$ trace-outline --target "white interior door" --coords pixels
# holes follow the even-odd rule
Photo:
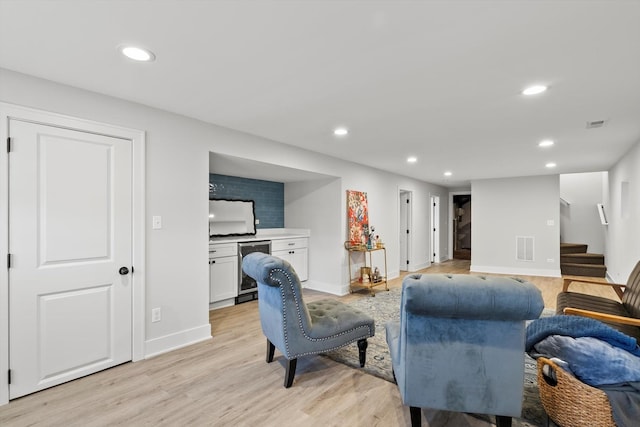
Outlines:
[[[400,194],[400,227],[399,231],[400,247],[399,271],[408,271],[410,266],[409,259],[410,261],[410,253],[409,249],[411,240],[410,230],[411,198],[411,192],[401,191]]]
[[[10,347],[9,351],[11,379],[8,395],[11,399],[92,373],[132,359],[132,294],[130,273],[120,272],[121,267],[132,269],[132,142],[128,140],[11,119],[9,126],[12,148],[9,157],[9,249],[11,256],[9,275]]]
[[[431,216],[431,262],[440,263],[439,246],[439,240],[440,242],[439,233],[439,196],[431,196],[430,200],[432,209]]]

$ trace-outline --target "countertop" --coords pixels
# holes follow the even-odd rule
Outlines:
[[[297,238],[305,238],[310,236],[310,230],[306,229],[275,228],[273,229],[258,229],[256,235],[240,236],[217,237],[209,239],[209,244],[234,243],[258,241]]]

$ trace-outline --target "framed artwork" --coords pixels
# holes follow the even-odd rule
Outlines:
[[[351,245],[355,245],[366,244],[366,242],[369,231],[368,205],[366,192],[347,190],[347,210],[348,232],[348,240]]]

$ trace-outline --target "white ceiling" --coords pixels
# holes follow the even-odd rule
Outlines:
[[[640,138],[640,2],[636,1],[216,1],[18,1],[0,0],[0,67],[152,106],[281,142],[450,187],[467,183],[473,179],[607,170]],[[158,60],[141,65],[121,57],[116,47],[126,41],[152,49]],[[533,82],[551,86],[547,93],[526,99],[519,91]],[[331,132],[336,125],[348,126],[351,134],[338,140]],[[543,150],[536,146],[543,137],[556,139],[556,146]],[[586,121],[607,119],[604,128],[586,129]],[[559,165],[554,171],[543,167],[550,160]],[[407,165],[407,156],[418,156],[417,164]],[[451,179],[442,177],[445,170],[453,171]]]

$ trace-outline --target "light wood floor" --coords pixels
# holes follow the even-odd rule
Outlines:
[[[410,426],[409,410],[402,406],[396,385],[319,356],[300,358],[293,388],[283,388],[284,369],[283,359],[276,351],[276,360],[269,365],[265,361],[266,344],[260,328],[256,301],[210,312],[213,339],[143,361],[125,364],[93,375],[15,400],[0,408],[0,426],[295,426]],[[438,411],[423,411],[423,426],[487,426],[484,422],[466,416]],[[562,285],[560,278],[524,277],[540,287],[547,308],[555,308],[555,298]],[[470,261],[449,261],[422,271],[430,273],[468,273]],[[307,300],[328,296],[319,292],[304,291]],[[372,298],[366,294],[356,293],[340,298],[346,301],[358,298]],[[390,287],[401,286],[401,277],[390,282]],[[615,299],[615,294],[607,288],[601,294]],[[592,287],[581,289],[593,294]]]

